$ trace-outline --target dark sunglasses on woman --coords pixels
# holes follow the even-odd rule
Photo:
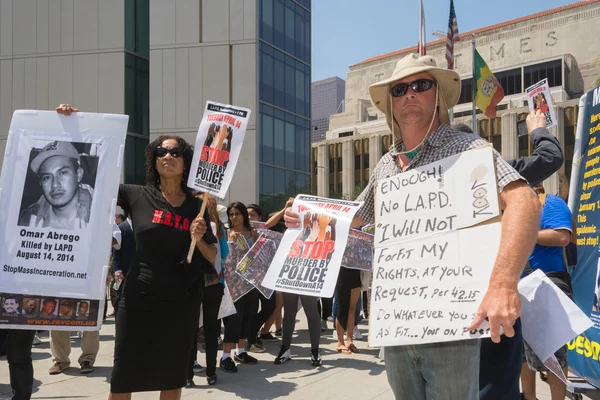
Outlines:
[[[404,96],[407,92],[410,86],[414,92],[417,93],[425,92],[429,90],[435,85],[435,81],[428,79],[423,78],[410,82],[400,83],[392,87],[391,91],[392,97],[400,97]]]
[[[161,158],[165,157],[169,152],[173,158],[177,158],[183,156],[183,152],[179,147],[175,147],[170,149],[163,148],[161,147],[157,147],[154,151],[156,157]]]

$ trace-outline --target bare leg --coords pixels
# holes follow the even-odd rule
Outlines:
[[[108,400],[131,400],[132,396],[131,393],[109,393],[109,395]]]
[[[356,306],[357,306],[358,298],[361,292],[361,288],[359,287],[357,288],[353,288],[351,291],[350,303],[348,313],[348,317],[346,329],[346,347],[349,347],[353,342],[353,334],[355,318]]]
[[[160,400],[180,400],[181,398],[181,389],[174,389],[176,390],[161,391],[160,394]]]
[[[553,373],[549,372],[547,374],[548,382],[551,392],[551,400],[562,400],[566,398],[566,385],[556,376]],[[563,369],[565,376],[568,376],[568,367]]]
[[[527,363],[524,363],[522,367],[521,376],[521,384],[524,395],[526,400],[536,400],[536,372],[530,369]]]
[[[237,344],[237,348],[240,349],[244,350],[245,352],[245,343],[246,339],[240,339]]]
[[[341,350],[342,353],[347,354],[349,353],[344,342],[344,329],[341,325],[338,319],[336,317],[335,323],[335,327],[337,335],[338,342],[337,345],[336,350],[339,351]]]

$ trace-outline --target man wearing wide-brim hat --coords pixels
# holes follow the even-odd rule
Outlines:
[[[433,57],[411,54],[399,61],[391,77],[369,87],[373,104],[383,112],[394,137],[394,144],[378,163],[367,186],[357,200],[365,202],[354,218],[353,227],[374,222],[374,188],[376,181],[488,144],[478,136],[450,129],[448,109],[456,105],[460,95],[461,83],[459,75],[455,71],[437,68]],[[517,286],[520,276],[535,243],[540,219],[540,206],[534,193],[523,178],[495,152],[495,162],[500,203],[504,213],[500,248],[492,274],[488,290],[470,327],[478,327],[486,317],[490,320],[492,340],[499,343],[501,325],[506,336],[514,336],[513,324],[520,315],[521,307]],[[384,353],[388,380],[397,398],[416,400],[436,399],[461,400],[478,400],[479,344],[478,339],[413,346],[384,347]],[[299,225],[296,214],[289,208],[286,212],[286,222],[290,228]]]

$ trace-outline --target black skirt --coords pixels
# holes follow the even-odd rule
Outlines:
[[[190,353],[196,342],[196,328],[199,320],[200,302],[185,303],[155,306],[151,309],[138,307],[128,309],[125,297],[120,303],[117,316],[114,361],[111,380],[111,393],[125,393],[149,391],[162,391],[178,389],[185,386]]]

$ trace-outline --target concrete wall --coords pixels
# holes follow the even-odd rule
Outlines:
[[[150,0],[150,128],[151,140],[162,134],[177,134],[194,143],[206,102],[210,100],[250,108],[252,112],[242,152],[228,196],[221,202],[240,201],[247,203],[258,201],[258,141],[256,135],[256,117],[258,112],[257,73],[257,20],[255,0]]]
[[[79,109],[92,112],[124,113],[124,0],[0,0],[0,156],[2,158],[13,111],[19,109],[52,109],[61,102],[75,104]]]

